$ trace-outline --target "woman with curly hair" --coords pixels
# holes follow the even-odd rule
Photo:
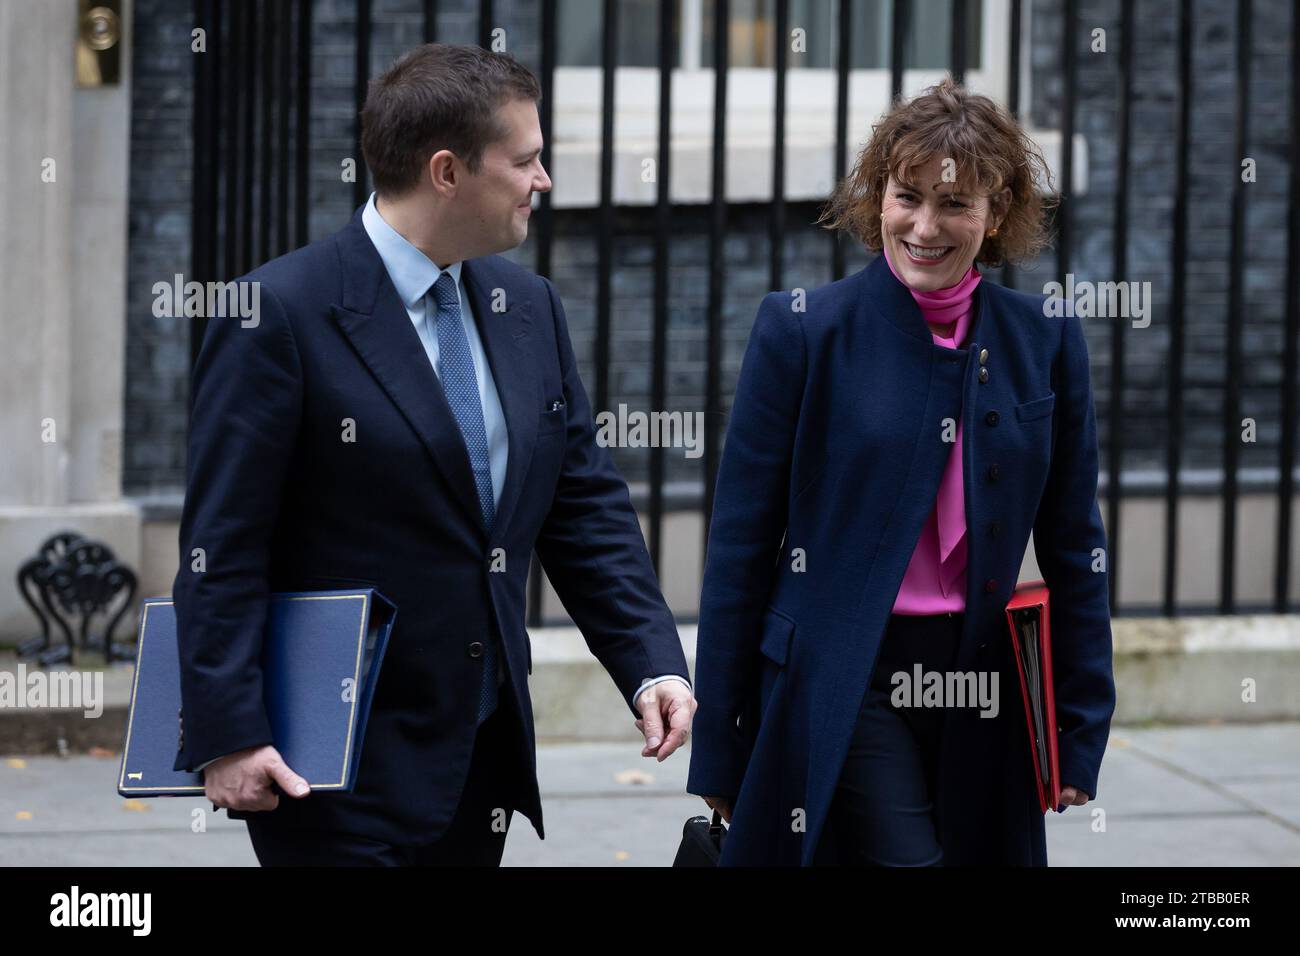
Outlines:
[[[845,229],[879,256],[859,273],[816,289],[769,293],[761,303],[743,363],[723,451],[708,544],[698,634],[694,739],[688,786],[730,821],[722,864],[1046,865],[1044,826],[1004,609],[1016,583],[1029,538],[1051,597],[1051,628],[1063,809],[1094,799],[1114,701],[1105,537],[1096,498],[1098,453],[1087,349],[1079,320],[1044,307],[1045,298],[1000,287],[977,267],[1032,258],[1046,243],[1042,189],[1052,186],[1042,155],[1013,117],[991,100],[946,81],[895,107],[880,121],[822,217],[828,228]]]

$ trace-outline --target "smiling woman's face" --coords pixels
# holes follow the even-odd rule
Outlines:
[[[901,181],[890,174],[882,204],[882,234],[886,252],[894,269],[907,285],[917,291],[932,291],[949,287],[960,281],[970,269],[988,231],[996,227],[1001,220],[988,194],[955,182],[944,182],[945,167],[941,158],[935,158],[929,164],[911,172],[911,181]],[[1002,199],[1009,197],[1009,190],[1002,190]]]

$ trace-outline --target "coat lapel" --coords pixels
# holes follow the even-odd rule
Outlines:
[[[506,474],[494,524],[493,541],[498,540],[508,526],[518,500],[535,444],[542,400],[527,346],[531,330],[531,305],[516,288],[509,288],[487,258],[464,261],[462,268],[462,277],[505,416],[508,434],[508,453]],[[500,305],[501,311],[493,311],[493,304]]]
[[[997,320],[989,316],[994,304],[989,294],[986,276],[975,290],[974,301],[975,314],[965,343],[959,350],[967,353],[962,383],[963,446],[961,450],[964,505],[967,528],[967,556],[965,601],[968,608],[976,607],[982,598],[984,551],[984,537],[971,531],[981,525],[976,513],[978,489],[974,474],[972,440],[978,439],[977,407],[980,396],[977,377],[978,361],[973,361],[995,328]],[[919,307],[907,286],[894,275],[882,252],[862,271],[867,288],[880,312],[899,330],[924,342],[933,344],[933,337]],[[975,615],[964,615],[961,647],[968,647],[973,640]]]
[[[418,435],[453,491],[453,495],[477,527],[485,530],[466,448],[458,427],[417,332],[361,222],[360,211],[336,237],[343,275],[343,301],[331,307],[333,316],[361,358]]]
[[[418,435],[467,515],[486,533],[468,455],[461,433],[417,332],[363,226],[360,211],[336,237],[343,276],[343,301],[331,308],[335,319],[361,358]],[[491,539],[496,541],[507,528],[522,487],[536,440],[541,398],[526,347],[531,329],[531,307],[521,294],[501,281],[487,258],[464,261],[461,276],[502,406],[508,434],[507,470]],[[503,311],[492,311],[494,302],[502,303]]]

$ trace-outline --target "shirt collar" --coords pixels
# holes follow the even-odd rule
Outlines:
[[[376,194],[372,192],[362,215],[363,226],[375,247],[401,299],[408,308],[414,308],[444,271],[450,274],[459,289],[462,259],[442,270],[422,252],[396,231],[378,212],[376,205]]]

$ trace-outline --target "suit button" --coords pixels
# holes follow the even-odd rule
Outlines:
[[[990,426],[996,426],[999,420],[998,412],[994,410],[990,410],[985,417],[986,424]]]
[[[980,383],[986,383],[989,378],[989,370],[985,367],[981,367],[979,370],[979,375],[978,375]]]
[[[979,354],[979,361],[982,366],[987,363],[989,353],[987,348],[982,348]]]
[[[989,466],[987,470],[987,475],[990,482],[996,482],[1000,476],[1000,470],[998,465],[995,463]]]
[[[997,520],[990,523],[989,528],[988,528],[990,535],[997,536],[1000,532],[1000,524]]]
[[[478,658],[482,656],[483,652],[483,643],[476,641],[468,644],[468,655],[472,658]]]
[[[987,579],[984,584],[984,589],[986,593],[993,593],[996,589],[996,581],[993,579]]]

